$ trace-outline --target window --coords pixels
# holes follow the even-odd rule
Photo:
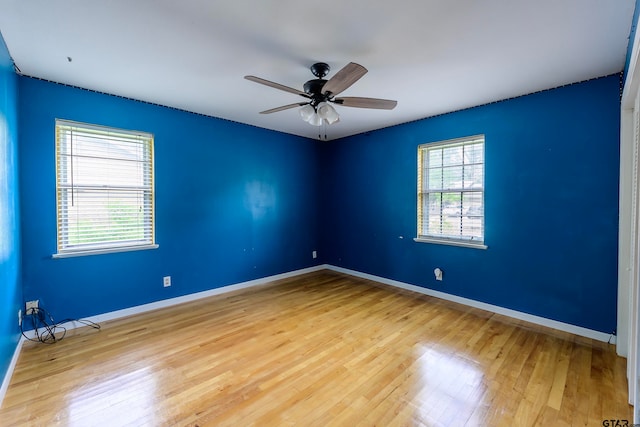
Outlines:
[[[55,257],[151,248],[155,248],[154,227],[153,144],[153,135],[146,133],[129,131],[60,120],[56,120],[56,149],[57,253]]]
[[[484,244],[484,136],[480,135],[435,143],[425,144],[418,146],[418,231],[416,241],[425,241],[486,248]]]

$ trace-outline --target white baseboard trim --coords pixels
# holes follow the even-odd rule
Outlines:
[[[566,323],[506,308],[430,289],[370,274],[331,265],[326,265],[327,269],[361,278],[419,293],[458,303],[520,320],[566,332],[604,342],[616,343],[616,337],[609,334]]]
[[[83,318],[83,320],[88,320],[97,323],[113,320],[172,306],[238,290],[244,289],[266,284],[275,281],[325,269],[327,269],[328,265],[320,265],[311,267],[248,281],[225,286],[191,294],[123,309]],[[73,321],[62,324],[67,330],[85,326],[85,324]],[[28,331],[24,333],[31,338],[35,337],[34,331]]]
[[[85,318],[96,323],[104,322],[143,313],[234,291],[262,285],[279,280],[326,269],[377,282],[399,288],[450,301],[502,315],[596,340],[616,344],[616,337],[606,333],[538,316],[486,303],[407,283],[327,264],[302,269],[248,281],[200,292],[101,314]],[[62,325],[68,330],[87,325],[77,322],[69,322]],[[25,335],[30,338],[35,338],[34,331],[26,331]],[[21,344],[26,339],[21,336]],[[15,360],[18,356],[14,355]]]
[[[481,309],[502,315],[596,340],[615,344],[615,338],[605,333],[565,323],[494,305],[489,304],[402,282],[327,264],[302,269],[239,283],[209,290],[101,314],[89,317],[84,319],[98,323],[143,313],[234,291],[266,284],[275,281],[326,269],[373,281],[403,289]],[[6,393],[21,350],[26,339],[23,335],[17,346],[0,388],[0,407]],[[68,330],[87,325],[77,322],[69,322],[62,325]],[[25,335],[30,338],[35,338],[35,331],[26,331]]]
[[[10,383],[15,368],[24,343],[26,340],[22,335],[18,342],[15,350],[11,360],[0,387],[0,407],[2,407],[2,404]]]
[[[112,320],[172,306],[234,291],[262,285],[275,281],[330,268],[325,264],[252,280],[209,290],[137,306],[84,318],[82,320],[89,320],[96,323]],[[24,331],[25,336],[21,336],[8,369],[2,382],[0,389],[0,408],[8,388],[20,353],[24,343],[28,339],[36,339],[35,330]],[[75,321],[71,321],[60,325],[69,330],[87,325]]]

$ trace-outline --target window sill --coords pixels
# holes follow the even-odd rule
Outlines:
[[[482,244],[484,243],[461,240],[442,239],[434,238],[420,237],[412,239],[416,242],[423,243],[431,243],[448,245],[455,246],[466,247],[478,249],[488,249],[488,246]]]
[[[62,258],[76,257],[83,256],[113,253],[135,251],[143,250],[156,249],[160,246],[156,244],[151,245],[129,246],[99,249],[70,251],[59,253],[53,254],[51,257],[55,259]]]

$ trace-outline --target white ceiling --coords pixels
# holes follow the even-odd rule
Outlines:
[[[396,99],[399,105],[393,111],[337,107],[341,121],[326,128],[329,140],[606,75],[623,70],[635,0],[401,0],[373,2],[369,0],[216,0],[0,0],[0,30],[15,62],[22,74],[316,139],[319,130],[301,120],[296,108],[262,116],[257,112],[300,101],[305,98],[242,79],[249,74],[299,89],[305,81],[314,78],[308,68],[314,62],[326,62],[333,68],[327,79],[351,61],[364,65],[370,72],[340,95]]]

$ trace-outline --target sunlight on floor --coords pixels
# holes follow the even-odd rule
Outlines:
[[[416,405],[414,419],[429,423],[437,421],[439,423],[445,420],[455,421],[453,420],[469,419],[476,410],[483,405],[485,396],[486,386],[483,382],[484,375],[479,364],[458,355],[451,357],[451,351],[441,351],[432,347],[416,346],[415,351],[418,358],[416,362],[420,380],[416,385],[419,389],[413,401]]]
[[[89,385],[81,388],[70,395],[68,408],[69,414],[68,420],[72,421],[71,426],[104,425],[156,425],[154,408],[156,401],[157,386],[154,374],[149,368],[143,368],[132,372],[110,376],[93,382]]]

